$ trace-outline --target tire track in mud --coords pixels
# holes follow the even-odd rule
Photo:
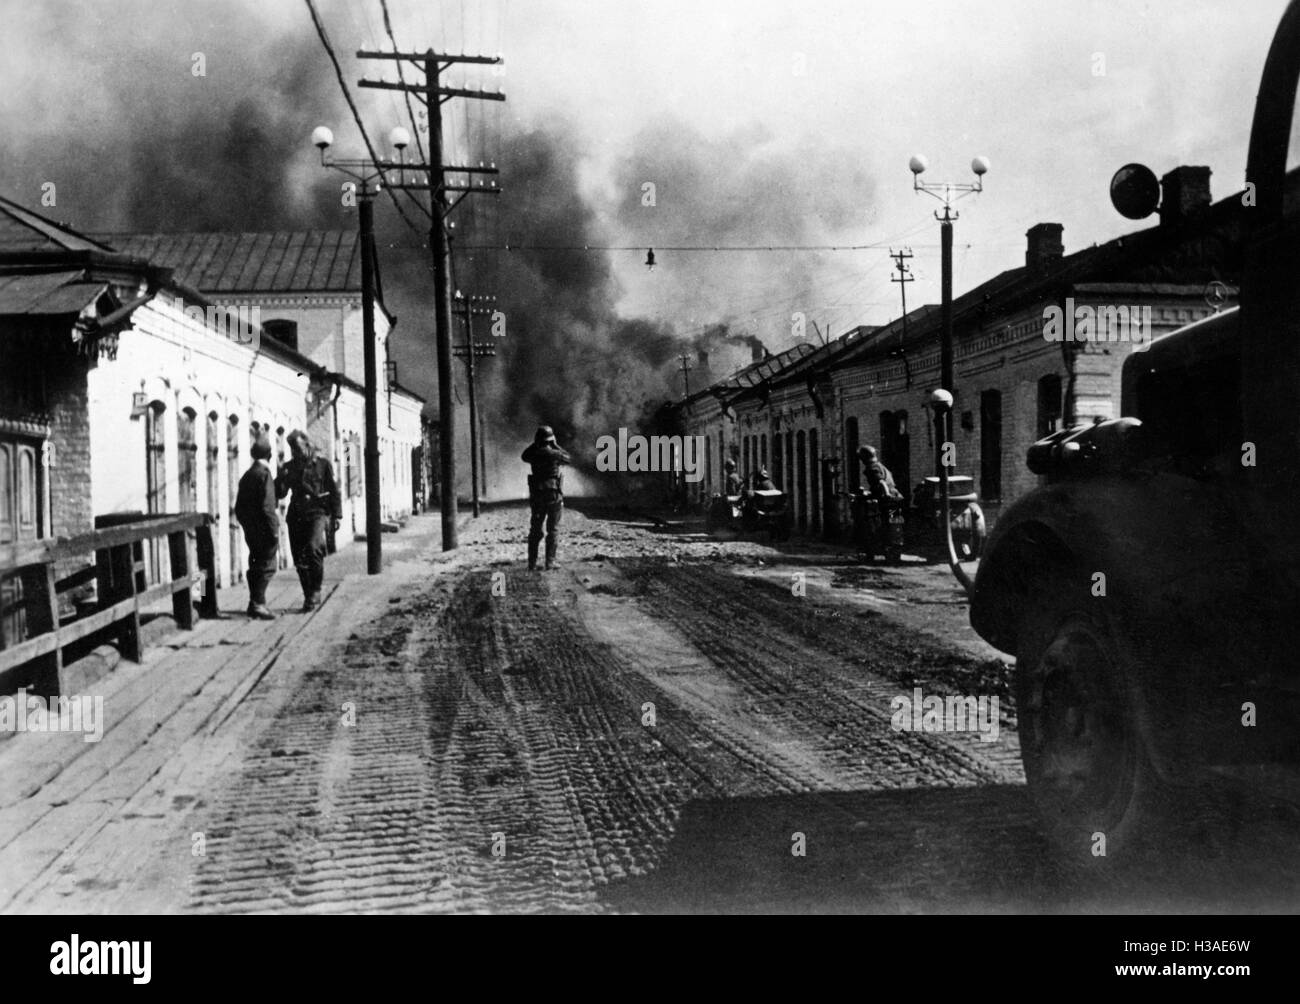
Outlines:
[[[591,636],[576,613],[579,585],[569,573],[546,576],[510,571],[505,596],[492,596],[492,566],[447,570],[413,598],[362,627],[333,664],[310,670],[249,751],[239,773],[197,813],[208,844],[191,877],[191,908],[205,911],[596,912],[610,908],[609,886],[654,872],[691,800],[810,796],[835,814],[843,791],[923,785],[970,785],[1000,776],[947,741],[891,732],[870,695],[844,681],[862,670],[843,657],[843,639],[823,634],[813,639],[771,610],[781,602],[714,568],[633,560],[613,563],[627,572],[639,603],[684,633],[716,674],[747,695],[743,714],[714,714],[637,669],[626,644],[613,645]],[[770,740],[775,727],[815,750],[817,763]],[[643,703],[654,702],[657,720],[652,729],[640,723]],[[356,726],[340,724],[346,701],[355,705]]]
[[[891,727],[890,700],[901,692],[892,678],[923,685],[928,693],[951,694],[957,690],[942,672],[948,662],[974,661],[942,652],[943,661],[922,680],[894,653],[917,640],[902,638],[904,630],[872,619],[851,621],[836,610],[822,608],[761,580],[742,579],[713,567],[632,561],[616,563],[626,577],[629,595],[650,617],[670,623],[747,697],[742,712],[753,722],[811,738],[840,781],[855,787],[910,787],[1023,781],[1017,743],[1003,724],[997,742],[985,743],[975,734],[896,732]],[[880,646],[874,654],[866,646]]]

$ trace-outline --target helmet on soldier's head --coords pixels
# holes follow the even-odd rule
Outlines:
[[[869,445],[863,445],[858,449],[858,454],[861,458],[874,461],[877,457],[877,452],[875,448]]]
[[[534,440],[535,444],[556,443],[556,438],[553,429],[549,426],[542,425],[538,427],[535,434]]]
[[[724,469],[729,470],[734,470],[736,467],[736,460],[729,458],[724,461]]]
[[[769,473],[766,468],[761,468],[758,473],[759,480],[769,480]]]

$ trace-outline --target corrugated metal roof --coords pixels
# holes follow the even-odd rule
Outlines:
[[[55,272],[0,275],[0,316],[76,315],[96,298],[105,287],[105,282],[85,281],[81,269]]]
[[[103,234],[98,237],[119,251],[147,259],[154,264],[173,269],[178,280],[204,293],[361,292],[360,258],[356,232],[352,231],[275,232],[243,233]]]

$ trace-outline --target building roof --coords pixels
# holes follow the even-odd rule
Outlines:
[[[0,253],[20,254],[34,252],[85,251],[111,251],[107,246],[37,214],[7,199],[0,197]]]
[[[35,272],[12,274],[0,274],[0,316],[58,316],[79,314],[105,290],[107,284],[103,281],[89,281],[83,269],[46,272]]]
[[[261,233],[228,233],[102,234],[98,238],[120,251],[144,258],[158,265],[173,269],[178,280],[211,295],[238,293],[316,293],[361,291],[361,268],[358,237],[355,231],[284,231]]]

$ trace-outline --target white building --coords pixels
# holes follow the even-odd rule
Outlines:
[[[303,428],[334,463],[344,498],[345,527],[360,532],[365,524],[361,442],[364,430],[359,275],[355,242],[342,235],[273,235],[268,241],[229,235],[119,240],[127,251],[64,228],[7,200],[0,201],[0,543],[72,535],[131,513],[210,512],[218,524],[214,542],[221,586],[241,580],[247,554],[232,512],[237,481],[249,465],[252,436],[263,430],[274,443],[273,466],[288,456],[287,433]],[[383,517],[397,520],[412,511],[412,453],[421,445],[420,399],[391,381],[379,398]],[[377,317],[376,345],[382,381],[390,322],[381,308]],[[175,251],[186,240],[206,253],[178,260]],[[212,297],[186,282],[183,273],[215,287]],[[143,243],[150,239],[179,266],[170,266]],[[254,282],[240,279],[249,269],[262,276]],[[286,536],[280,562],[290,564]],[[259,311],[264,328],[248,327]]]
[[[364,352],[360,248],[356,231],[251,233],[185,233],[142,235],[104,235],[102,239],[120,250],[172,269],[177,279],[201,291],[212,302],[241,311],[257,311],[267,336],[304,355],[325,374],[314,382],[305,430],[332,461],[344,496],[344,527],[348,538],[365,534],[364,459]],[[389,358],[388,343],[394,320],[382,303],[382,283],[377,283],[378,291],[374,322],[377,377],[380,385],[379,416],[381,517],[397,521],[411,514],[417,479],[412,460],[421,444],[422,399],[401,387]]]

